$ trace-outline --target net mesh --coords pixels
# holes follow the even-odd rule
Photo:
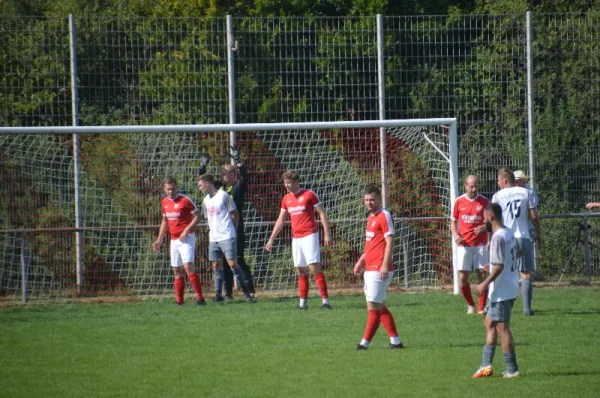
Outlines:
[[[2,214],[0,294],[7,300],[20,300],[25,278],[29,300],[47,301],[70,300],[78,295],[122,297],[132,296],[155,297],[169,296],[172,291],[172,276],[167,248],[157,255],[150,249],[158,230],[163,177],[170,174],[176,177],[181,191],[200,205],[203,196],[195,186],[202,155],[208,153],[212,159],[207,172],[220,176],[220,165],[229,164],[229,133],[177,133],[80,135],[80,196],[83,231],[83,284],[78,292],[75,252],[74,166],[71,135],[0,135],[0,179],[16,194],[3,196],[0,202]],[[296,278],[292,264],[290,228],[286,226],[269,254],[263,250],[279,213],[281,200],[285,192],[280,176],[287,169],[299,170],[303,186],[313,190],[319,197],[332,225],[333,245],[322,248],[323,267],[331,288],[359,288],[360,281],[351,271],[363,248],[366,212],[362,203],[362,189],[368,183],[381,183],[380,129],[360,129],[246,131],[237,133],[237,143],[250,176],[245,209],[246,259],[253,273],[258,290],[285,294],[295,292]],[[449,283],[451,279],[451,250],[447,218],[451,209],[447,127],[391,127],[386,133],[386,163],[389,186],[389,208],[395,219],[397,234],[394,262],[396,269],[395,284],[408,287],[429,287]],[[207,258],[207,228],[203,224],[199,231],[196,263],[205,290],[212,291],[212,275]]]

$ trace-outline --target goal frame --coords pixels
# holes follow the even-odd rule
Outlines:
[[[74,150],[75,155],[79,152],[77,136],[81,134],[111,134],[146,133],[189,132],[193,133],[210,132],[229,132],[232,138],[232,142],[235,143],[235,132],[248,131],[267,131],[305,129],[351,129],[380,128],[380,133],[383,139],[387,128],[418,126],[448,126],[449,152],[447,156],[432,142],[425,136],[430,145],[448,161],[450,184],[450,201],[452,207],[459,193],[458,171],[457,118],[432,118],[430,119],[401,119],[324,122],[253,123],[239,124],[199,124],[177,125],[129,125],[107,126],[47,126],[25,127],[0,127],[0,134],[16,135],[29,134],[73,134]],[[453,292],[456,296],[459,292],[458,283],[458,273],[456,265],[456,244],[450,236],[452,248],[453,278]],[[386,165],[382,162],[381,166],[382,170],[381,187],[384,194],[383,203],[387,204],[387,183],[383,169]],[[83,264],[79,263],[81,256],[77,256],[77,262],[78,286],[81,282],[81,271]],[[75,167],[76,178],[78,177],[79,167]],[[77,199],[74,206],[78,207]],[[447,219],[450,222],[451,213]],[[75,214],[79,213],[77,207]],[[386,151],[382,146],[381,151]]]

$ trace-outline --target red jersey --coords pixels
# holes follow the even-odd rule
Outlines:
[[[365,253],[365,271],[379,271],[383,263],[385,254],[386,244],[385,238],[390,235],[395,235],[393,220],[391,215],[386,209],[381,209],[375,214],[369,214],[367,219]],[[389,271],[394,271],[393,265],[390,258]]]
[[[321,204],[317,196],[312,190],[300,189],[297,194],[290,192],[283,197],[281,209],[289,214],[291,222],[293,238],[299,238],[307,236],[317,232],[318,230],[317,224],[315,218],[315,207]]]
[[[172,240],[178,239],[183,231],[191,222],[195,214],[198,210],[194,202],[189,197],[179,194],[173,199],[167,197],[163,198],[161,202],[162,215],[168,220],[169,232]]]
[[[474,199],[470,199],[464,194],[455,201],[452,218],[454,220],[458,220],[459,229],[459,233],[463,238],[465,242],[459,245],[462,246],[482,246],[487,244],[487,233],[482,233],[478,236],[475,236],[474,229],[484,223],[483,215],[485,208],[489,202],[486,198],[478,194]]]

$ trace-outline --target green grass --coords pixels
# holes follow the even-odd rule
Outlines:
[[[295,310],[296,300],[261,300],[258,304],[233,303],[196,308],[191,301],[181,308],[166,302],[84,304],[4,310],[0,312],[0,395],[4,397],[161,396],[169,397],[214,396],[307,397],[464,396],[597,396],[600,388],[600,288],[535,289],[534,303],[535,317],[524,318],[520,299],[514,304],[512,325],[522,378],[505,380],[500,376],[504,368],[500,347],[496,353],[494,378],[472,380],[471,375],[480,364],[484,335],[481,316],[467,316],[462,298],[444,293],[391,293],[388,298],[388,305],[396,318],[401,336],[407,348],[403,350],[387,350],[388,337],[381,327],[368,351],[354,351],[364,329],[366,311],[363,296],[332,297],[333,311],[319,311],[319,298],[311,298],[309,311]]]

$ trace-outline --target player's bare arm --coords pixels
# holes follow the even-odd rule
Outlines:
[[[324,234],[324,241],[325,245],[331,245],[332,241],[330,233],[330,226],[327,218],[326,213],[322,205],[317,205],[315,209],[319,215],[321,221],[323,226]]]
[[[386,279],[388,275],[394,247],[394,235],[389,235],[385,237],[386,244],[383,261],[380,271],[382,281]]]
[[[529,216],[534,227],[536,236],[535,237],[539,245],[543,244],[542,243],[541,226],[538,214],[536,209],[534,208],[529,210]]]
[[[590,202],[586,204],[586,209],[600,208],[600,202]]]
[[[237,210],[234,210],[230,211],[235,228],[236,232],[237,231],[239,222],[239,214]]]
[[[196,226],[199,221],[200,216],[198,211],[196,211],[193,215],[193,217],[189,225],[184,229],[180,235],[179,239],[180,241],[184,241],[187,237],[187,236]]]
[[[272,245],[274,240],[282,230],[287,217],[287,212],[283,210],[281,210],[278,218],[276,222],[271,235],[265,247],[266,252],[267,251],[271,251]]]
[[[152,244],[152,248],[155,253],[159,252],[167,230],[168,224],[168,222],[165,216],[163,216],[162,219],[159,230],[159,234],[155,242]]]
[[[355,275],[360,276],[361,272],[365,265],[365,254],[363,253],[356,263],[354,267],[353,271]]]
[[[489,284],[493,281],[499,276],[503,269],[503,265],[501,264],[493,264],[493,271],[489,274],[487,278],[484,279],[480,284],[476,285],[475,289],[476,295],[480,295],[488,288]]]
[[[464,243],[464,241],[463,237],[459,234],[458,229],[458,220],[452,219],[451,222],[451,233],[456,243],[459,244]]]

